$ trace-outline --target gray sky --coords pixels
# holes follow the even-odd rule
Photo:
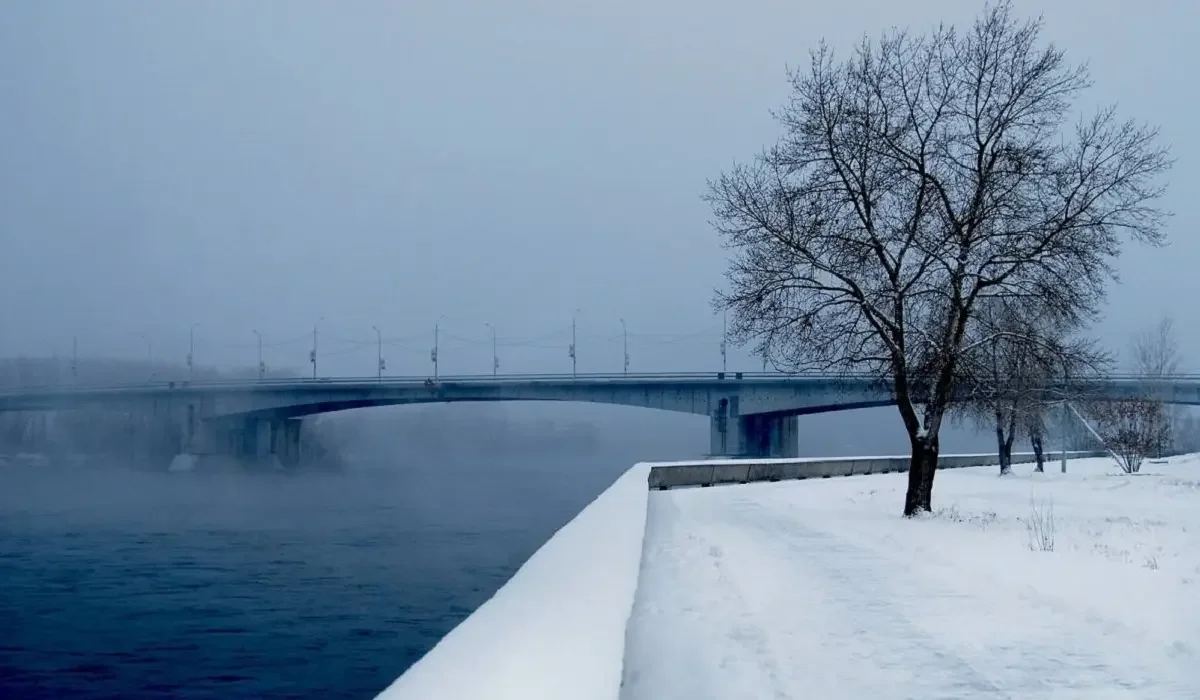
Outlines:
[[[305,370],[313,322],[321,316],[321,374],[373,374],[373,323],[398,343],[385,349],[393,373],[426,373],[434,322],[444,314],[443,372],[489,372],[488,321],[499,327],[504,371],[567,371],[571,315],[578,308],[580,371],[617,371],[621,368],[620,317],[628,320],[633,371],[697,370],[717,368],[720,322],[708,305],[725,260],[699,197],[706,179],[773,140],[778,132],[768,113],[786,97],[785,66],[802,63],[821,36],[838,48],[897,23],[924,28],[940,20],[964,23],[982,5],[958,0],[809,3],[760,0],[573,3],[550,0],[404,2],[172,2],[11,0],[0,4],[0,311],[0,355],[68,353],[75,334],[82,352],[144,357],[146,333],[160,356],[183,361],[190,324],[197,323],[197,363],[254,364],[254,328],[265,334],[268,364]],[[1200,184],[1192,69],[1200,63],[1192,29],[1200,16],[1194,2],[1069,0],[1045,9],[1049,35],[1078,60],[1091,59],[1096,81],[1092,99],[1118,102],[1124,114],[1159,122],[1178,159],[1167,204],[1175,213],[1168,250],[1129,250],[1103,333],[1116,346],[1163,314],[1173,314],[1186,347],[1200,344],[1197,220],[1191,201]],[[730,368],[756,369],[739,355]]]

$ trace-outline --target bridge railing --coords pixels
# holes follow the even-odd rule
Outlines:
[[[129,390],[134,391],[152,389],[225,387],[248,388],[256,387],[348,385],[405,385],[446,384],[462,382],[483,383],[594,381],[705,381],[724,380],[728,381],[834,379],[867,381],[876,379],[872,376],[837,373],[719,372],[671,372],[667,373],[533,373],[488,375],[441,375],[435,378],[431,375],[387,376],[307,377],[285,378],[197,380],[154,380],[136,383],[112,384],[76,384],[30,385],[1,389],[0,394],[26,394],[38,391],[71,393],[93,391]]]
[[[428,375],[347,377],[231,379],[188,381],[184,380],[160,380],[128,384],[61,384],[0,388],[0,396],[43,394],[78,394],[124,392],[135,393],[174,389],[212,389],[229,388],[245,390],[313,386],[386,385],[397,386],[417,386],[461,383],[578,382],[680,382],[699,381],[800,382],[818,379],[871,383],[882,382],[877,375],[839,373],[711,372],[632,373],[565,373],[476,375],[443,375],[436,378]],[[1115,374],[1071,382],[1071,386],[1101,388],[1108,383],[1160,385],[1182,382],[1200,382],[1200,374],[1178,374],[1166,376],[1151,376],[1132,374]]]

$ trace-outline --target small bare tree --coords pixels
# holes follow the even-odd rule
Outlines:
[[[1165,387],[1165,381],[1178,372],[1180,363],[1179,344],[1175,334],[1173,320],[1165,316],[1151,328],[1136,336],[1132,344],[1132,356],[1134,372],[1146,378],[1148,396],[1157,399],[1160,405],[1160,409],[1157,414],[1164,424],[1156,433],[1160,436],[1160,441],[1151,453],[1160,458],[1173,441],[1172,428],[1177,417],[1176,412],[1166,405],[1166,397],[1162,395]]]
[[[1091,402],[1088,406],[1088,411],[1094,421],[1094,426],[1104,445],[1112,454],[1119,467],[1127,474],[1139,473],[1142,462],[1158,448],[1168,428],[1168,422],[1163,419],[1164,405],[1152,399],[1127,399],[1127,400]]]
[[[1035,456],[1035,472],[1043,474],[1045,463],[1045,441],[1046,427],[1045,410],[1035,414],[1031,413],[1025,416],[1025,429]]]
[[[982,427],[990,427],[995,430],[1001,476],[1011,472],[1013,444],[1020,432],[1030,437],[1038,462],[1037,471],[1044,470],[1043,434],[1046,413],[1050,406],[1073,397],[1061,380],[1066,376],[1080,378],[1097,376],[1108,363],[1108,357],[1089,340],[1072,337],[1066,320],[1056,318],[1052,309],[1041,309],[1037,299],[990,299],[979,307],[977,323],[972,327],[975,333],[992,340],[986,343],[968,343],[972,351],[965,354],[960,364],[959,397],[954,411]]]
[[[891,389],[912,448],[904,514],[930,511],[941,428],[955,394],[961,358],[995,338],[972,331],[979,305],[991,297],[1031,297],[1063,318],[1085,318],[1097,309],[1125,238],[1161,242],[1160,177],[1171,162],[1154,129],[1121,120],[1107,107],[1063,134],[1074,100],[1090,85],[1086,69],[1070,65],[1059,48],[1041,43],[1041,20],[1018,21],[1005,2],[990,6],[966,32],[942,26],[922,37],[894,29],[875,42],[864,39],[846,60],[836,60],[828,46],[815,50],[808,69],[791,74],[792,98],[776,115],[785,130],[783,138],[749,165],[737,166],[711,183],[706,197],[714,212],[714,225],[734,254],[718,304],[731,312],[732,339],[751,343],[779,369],[796,372],[814,369],[874,375]]]
[[[1175,450],[1180,453],[1192,453],[1200,451],[1200,420],[1196,416],[1180,412],[1173,424],[1172,429],[1173,445]]]

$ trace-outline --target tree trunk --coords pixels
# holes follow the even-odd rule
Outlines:
[[[910,436],[911,450],[908,485],[905,502],[904,515],[908,517],[931,511],[933,482],[938,460],[938,438],[934,436],[915,436]]]
[[[1036,463],[1035,472],[1041,473],[1044,472],[1044,453],[1042,436],[1039,434],[1034,434],[1031,438],[1031,442],[1032,448],[1035,454]]]
[[[1005,465],[1003,473],[1011,473],[1012,461],[1012,452],[1015,435],[1015,429],[1010,427],[1009,431],[1002,446],[1002,463]]]
[[[1006,438],[1002,420],[998,413],[995,429],[997,443],[998,457],[1001,476],[1011,473],[1011,460],[1010,453],[1006,454],[1006,445],[1010,444]]]

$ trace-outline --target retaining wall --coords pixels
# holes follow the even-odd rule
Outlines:
[[[663,490],[675,487],[738,484],[763,481],[775,481],[900,472],[908,471],[909,457],[857,457],[837,458],[712,460],[651,464],[648,480],[649,489]],[[942,455],[939,459],[939,469],[994,466],[999,464],[998,454]],[[1076,459],[1106,456],[1104,451],[1089,452],[1067,452],[1068,459]],[[1033,462],[1035,457],[1034,453],[1013,453],[1013,463]],[[1046,463],[1053,463],[1060,458],[1061,453],[1046,454]]]
[[[648,465],[635,465],[548,540],[490,599],[445,636],[438,644],[379,695],[376,700],[616,700],[620,695],[627,621],[632,610],[639,575],[649,493],[647,489]]]

